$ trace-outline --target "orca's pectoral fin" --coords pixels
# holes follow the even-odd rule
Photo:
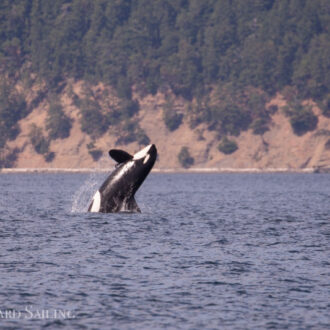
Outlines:
[[[111,149],[109,152],[109,156],[115,160],[116,162],[121,163],[125,162],[132,159],[134,157],[125,151],[117,149]]]
[[[126,204],[126,210],[129,212],[137,212],[141,213],[141,211],[139,207],[136,202],[135,198],[133,197],[129,199]]]

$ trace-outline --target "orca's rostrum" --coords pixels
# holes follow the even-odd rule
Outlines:
[[[151,170],[157,158],[157,150],[155,145],[151,144],[139,151],[134,156],[122,150],[112,149],[109,151],[109,155],[118,163],[114,171],[109,176],[95,194],[91,203],[88,209],[89,212],[100,212],[104,213],[121,212],[141,212],[135,200],[134,195],[141,185]]]

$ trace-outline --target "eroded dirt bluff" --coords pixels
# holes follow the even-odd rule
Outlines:
[[[314,104],[313,111],[318,117],[318,124],[317,129],[300,136],[294,134],[288,119],[280,108],[285,105],[285,101],[279,95],[268,104],[278,105],[279,109],[273,116],[270,128],[263,136],[255,135],[249,130],[241,133],[239,137],[231,137],[238,143],[239,149],[231,155],[225,155],[219,151],[217,147],[219,143],[216,132],[208,131],[206,126],[202,124],[193,129],[189,127],[188,119],[185,117],[180,127],[172,132],[167,129],[163,120],[163,105],[165,101],[164,95],[159,93],[154,96],[149,95],[139,99],[140,105],[140,110],[134,118],[158,149],[159,155],[155,168],[180,170],[181,166],[177,156],[183,146],[187,147],[195,161],[192,168],[209,169],[231,169],[297,169],[330,166],[330,150],[326,148],[326,143],[330,137],[330,119],[323,116],[318,108]],[[19,122],[21,131],[17,138],[8,144],[11,149],[18,148],[19,152],[15,166],[17,168],[91,168],[100,169],[113,167],[114,162],[108,158],[108,149],[113,148],[121,148],[133,153],[141,148],[136,142],[125,145],[116,144],[119,135],[118,128],[111,127],[103,136],[94,140],[94,147],[103,151],[103,157],[95,162],[88,151],[87,145],[93,140],[81,130],[79,121],[80,113],[72,98],[72,90],[76,96],[82,94],[82,82],[72,82],[70,93],[66,87],[61,95],[60,100],[66,113],[72,120],[72,127],[70,136],[65,139],[59,139],[51,141],[50,150],[56,154],[52,162],[46,162],[43,156],[36,153],[30,141],[29,134],[30,128],[33,123],[43,128],[46,136],[45,121],[49,105],[46,100],[41,101],[28,116]],[[184,112],[187,106],[183,100],[175,98],[174,105],[178,111]],[[106,88],[100,84],[92,88],[96,95]]]

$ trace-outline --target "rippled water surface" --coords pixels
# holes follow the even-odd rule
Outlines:
[[[89,214],[84,211],[95,188],[104,180],[104,175],[76,174],[1,174],[0,179],[1,189],[0,216],[0,327],[4,329],[36,329],[40,328],[87,329],[147,329],[170,328],[209,329],[329,329],[330,319],[330,175],[278,174],[151,174],[136,196],[143,214]]]

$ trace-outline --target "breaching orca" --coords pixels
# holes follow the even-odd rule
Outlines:
[[[91,203],[88,209],[89,212],[100,212],[104,213],[121,212],[141,212],[135,200],[134,195],[145,179],[151,170],[156,160],[157,154],[156,146],[152,144],[142,149],[133,156],[122,150],[113,149],[109,151],[109,155],[117,162],[116,168],[109,176],[95,194]]]

